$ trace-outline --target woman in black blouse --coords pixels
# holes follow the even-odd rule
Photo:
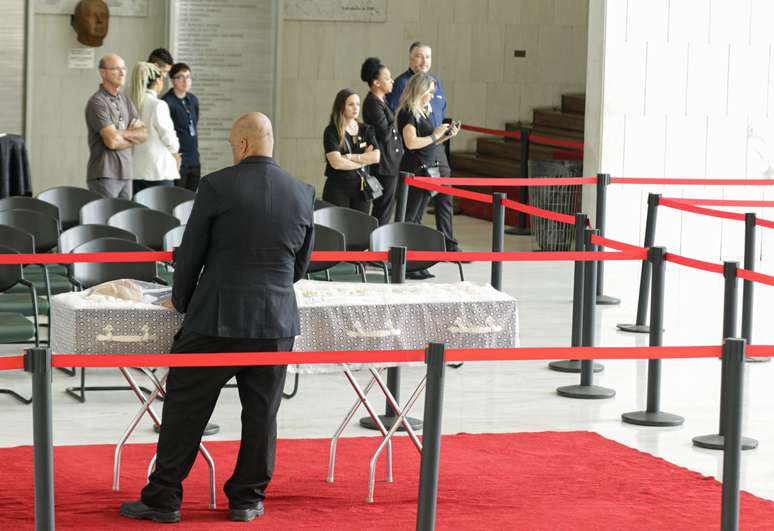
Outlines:
[[[430,102],[434,96],[435,82],[428,73],[418,72],[409,81],[401,96],[397,119],[398,127],[404,141],[405,153],[401,162],[400,170],[413,173],[418,176],[427,176],[433,173],[447,177],[450,173],[443,143],[459,133],[458,127],[442,124],[434,129],[428,116],[431,111]],[[447,251],[458,251],[457,241],[453,238],[453,211],[452,197],[445,194],[437,194],[435,202],[436,228],[445,235]],[[431,192],[414,187],[409,187],[406,212],[406,222],[421,223],[424,212],[431,197]],[[433,275],[426,272],[417,274],[416,278],[429,278]]]
[[[371,167],[371,172],[379,181],[383,188],[383,195],[374,200],[371,215],[379,220],[379,224],[383,225],[390,222],[391,213],[395,203],[395,194],[398,177],[400,162],[404,153],[402,141],[398,133],[393,112],[385,102],[385,96],[392,92],[393,82],[389,69],[377,58],[372,57],[365,60],[361,68],[361,79],[368,84],[370,90],[363,102],[363,122],[372,127],[381,154],[379,164]]]
[[[323,192],[323,200],[333,204],[358,210],[367,213],[370,208],[363,191],[365,184],[363,176],[368,166],[380,163],[380,153],[371,128],[357,121],[357,117],[360,111],[360,100],[358,95],[349,89],[343,89],[335,96],[329,125],[325,128],[323,141],[327,161],[325,170],[326,180]]]

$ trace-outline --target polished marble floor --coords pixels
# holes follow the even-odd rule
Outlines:
[[[447,371],[443,425],[444,433],[467,433],[588,430],[702,473],[719,477],[722,471],[721,453],[693,448],[690,437],[717,432],[720,365],[716,359],[663,362],[662,409],[685,416],[685,425],[675,428],[650,428],[623,424],[619,419],[622,412],[644,409],[647,367],[644,361],[605,361],[605,371],[595,377],[597,383],[617,390],[614,399],[586,401],[558,397],[555,388],[577,382],[578,376],[549,371],[543,361],[467,363],[460,369]],[[522,346],[569,346],[571,307],[571,264],[526,262],[505,264],[504,289],[518,300]],[[719,344],[721,336],[722,281],[718,275],[668,265],[664,344],[698,345]],[[82,405],[64,394],[64,388],[75,384],[75,380],[60,372],[54,373],[54,444],[115,443],[138,406],[135,398],[127,392],[93,392]],[[760,448],[743,454],[742,488],[774,501],[774,396],[770,387],[774,381],[774,363],[746,364],[744,433],[759,440]],[[329,437],[355,397],[342,375],[302,376],[298,396],[284,402],[280,410],[279,433],[282,438]],[[634,319],[639,268],[637,263],[609,262],[606,271],[605,293],[622,298],[621,306],[597,306],[598,345],[647,345],[647,336],[617,332],[614,324]],[[0,395],[0,447],[32,443],[31,406],[23,406],[6,395]],[[223,428],[213,439],[238,439],[240,432],[239,404],[236,389],[224,389],[212,420]],[[756,321],[753,336],[757,344],[774,344],[774,328],[770,323],[774,289],[763,285],[756,290]],[[490,236],[489,223],[459,215],[455,220],[457,233],[465,250],[486,250]],[[18,371],[0,373],[0,387],[9,387],[28,394],[30,377]],[[91,385],[119,385],[123,381],[115,369],[92,369],[87,378]],[[464,266],[468,281],[488,282],[489,264],[469,264]],[[423,374],[421,367],[403,370],[403,398]],[[506,236],[506,250],[533,250],[530,237]],[[148,443],[156,438],[149,421],[144,419],[131,441]],[[425,282],[457,280],[456,267],[442,264],[432,268],[438,278]],[[373,433],[354,425],[345,432],[349,436],[367,436]],[[774,264],[761,264],[760,271],[774,273]],[[4,354],[18,352],[20,347],[3,347]],[[421,416],[421,400],[414,415]],[[107,486],[111,470],[105,468]]]

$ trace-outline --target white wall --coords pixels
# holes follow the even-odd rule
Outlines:
[[[97,89],[100,79],[96,66],[92,69],[68,69],[68,53],[71,48],[82,48],[70,23],[69,16],[34,14],[34,43],[31,51],[33,63],[31,85],[28,90],[32,90],[31,126],[28,133],[33,189],[36,193],[52,186],[65,185],[86,186],[86,165],[88,158],[87,134],[84,111],[87,100]],[[166,26],[164,18],[165,2],[149,1],[148,17],[111,17],[108,36],[101,47],[95,49],[96,64],[99,57],[108,53],[119,53],[128,65],[127,80],[135,63],[146,58],[151,49],[165,45]]]
[[[359,78],[361,62],[371,54],[380,57],[396,77],[407,68],[408,48],[411,42],[421,40],[433,46],[433,73],[440,77],[448,95],[448,114],[471,124],[503,128],[506,121],[530,120],[533,107],[559,105],[561,93],[582,92],[585,87],[587,0],[387,0],[387,21],[383,23],[362,23],[285,21],[282,58],[281,111],[277,156],[284,167],[322,189],[324,160],[321,136],[328,120],[334,96],[341,88],[350,87],[364,95],[368,90]],[[465,132],[453,142],[454,150],[473,150],[475,136]],[[527,49],[526,58],[514,58],[514,49]]]
[[[774,18],[774,2],[764,0],[590,0],[591,26],[603,27],[603,35],[592,38],[589,43],[588,107],[599,111],[587,113],[587,148],[584,173],[608,172],[616,176],[742,178],[769,177],[774,159],[774,109],[772,100],[772,46],[774,34],[768,26]],[[717,220],[691,214],[683,214],[661,207],[659,215],[656,245],[665,245],[671,251],[706,260],[735,259],[742,257],[743,225],[739,222]],[[641,242],[644,231],[646,193],[662,191],[665,196],[715,198],[774,199],[772,187],[646,187],[613,185],[608,200],[608,236],[630,242]],[[758,214],[774,220],[774,209],[757,209]],[[774,243],[767,233],[763,245]]]

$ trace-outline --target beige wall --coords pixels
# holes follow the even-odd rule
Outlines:
[[[334,95],[343,87],[352,87],[364,95],[367,89],[359,79],[360,66],[364,58],[371,55],[379,56],[396,77],[407,68],[408,44],[419,39],[433,46],[433,73],[439,76],[444,85],[448,100],[447,114],[471,124],[502,128],[507,120],[530,120],[533,107],[559,105],[561,93],[584,91],[586,64],[587,0],[387,0],[387,21],[383,23],[361,23],[284,21],[283,32],[281,110],[277,150],[280,162],[292,172],[322,189],[324,165],[322,131],[327,123]],[[473,150],[475,136],[465,133],[454,141],[454,149]],[[526,58],[514,58],[513,49],[527,49]]]
[[[86,165],[88,158],[84,112],[86,102],[98,87],[99,75],[96,66],[92,69],[69,69],[67,62],[69,49],[83,47],[76,39],[76,34],[69,24],[69,16],[36,14],[34,18],[31,87],[32,92],[31,127],[28,135],[34,193],[58,185],[70,185],[85,186]],[[164,18],[165,2],[149,1],[148,17],[111,17],[109,33],[102,47],[95,49],[96,58],[111,52],[119,53],[125,59],[130,75],[132,66],[138,61],[145,60],[150,50],[165,44],[166,26]]]

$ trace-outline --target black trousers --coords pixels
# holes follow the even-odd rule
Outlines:
[[[390,223],[395,205],[398,179],[397,175],[382,175],[376,174],[375,176],[383,188],[383,192],[381,196],[373,200],[371,215],[379,220],[379,226]]]
[[[203,433],[215,406],[221,389],[232,377],[236,376],[242,411],[241,416],[242,426],[241,443],[234,472],[224,487],[231,508],[241,509],[249,507],[263,499],[274,470],[277,432],[276,418],[285,382],[287,366],[250,366],[246,367],[191,367],[171,368],[167,381],[160,434],[158,442],[156,467],[140,497],[147,506],[167,510],[179,510],[183,495],[182,482],[187,476],[196,458]],[[170,352],[263,352],[292,350],[294,338],[269,339],[248,339],[211,337],[181,330],[174,342]]]
[[[436,229],[444,234],[445,238],[447,251],[456,251],[460,248],[458,242],[453,235],[453,197],[448,195],[439,193],[433,197],[435,212]],[[409,187],[407,199],[406,216],[406,222],[421,223],[424,214],[432,195],[429,191],[413,187]],[[445,177],[450,175],[450,168],[445,164],[440,164],[440,175]]]
[[[201,175],[201,166],[187,166],[183,165],[180,169],[180,179],[176,181],[176,185],[190,190],[195,192],[198,187]]]
[[[360,179],[336,179],[326,178],[324,186],[322,199],[334,205],[358,210],[365,213],[369,213],[369,202],[362,193]]]

